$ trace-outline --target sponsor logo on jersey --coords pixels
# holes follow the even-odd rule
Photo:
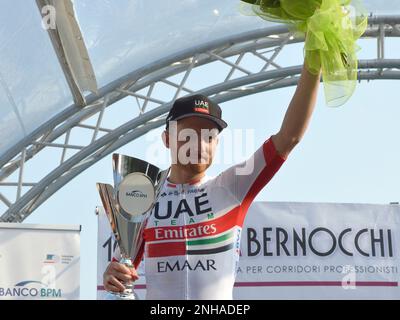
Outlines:
[[[217,270],[215,266],[215,260],[211,259],[207,259],[203,261],[199,259],[199,260],[192,262],[187,261],[189,260],[181,261],[170,262],[168,261],[158,261],[157,264],[157,271],[160,273],[166,272],[183,271],[198,271],[196,270],[204,271],[208,271]]]
[[[176,239],[195,238],[214,234],[217,232],[216,225],[214,224],[201,224],[195,227],[181,227],[172,229],[170,228],[155,228],[155,240]]]
[[[207,198],[207,192],[202,194],[194,197],[194,207],[190,206],[186,199],[181,199],[176,205],[173,200],[169,200],[165,203],[164,203],[162,208],[160,208],[160,202],[156,202],[152,213],[157,220],[173,219],[177,219],[182,214],[192,217],[200,215],[208,214],[212,213],[212,209]]]

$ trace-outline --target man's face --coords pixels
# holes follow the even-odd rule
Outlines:
[[[215,153],[218,140],[218,134],[219,132],[215,123],[211,120],[196,116],[192,116],[175,121],[171,121],[169,125],[169,129],[166,133],[166,146],[170,148],[171,151],[172,163],[186,170],[189,170],[194,173],[200,173],[206,170],[211,164]]]

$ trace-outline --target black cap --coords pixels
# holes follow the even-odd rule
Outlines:
[[[221,119],[222,113],[220,106],[207,97],[200,94],[194,95],[180,98],[175,101],[166,119],[166,129],[168,129],[169,121],[174,121],[191,116],[197,116],[205,118],[211,120],[215,122],[220,132],[227,127],[227,123]]]

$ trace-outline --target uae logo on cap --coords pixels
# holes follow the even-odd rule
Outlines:
[[[199,112],[205,113],[209,114],[209,103],[207,101],[201,100],[197,100],[197,99],[194,101],[195,105],[194,111]]]

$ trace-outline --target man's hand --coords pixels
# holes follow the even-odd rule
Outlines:
[[[126,289],[122,283],[130,281],[135,281],[139,278],[135,268],[129,268],[121,263],[115,262],[111,262],[104,273],[103,278],[103,282],[104,286],[107,291],[116,292],[122,292]]]

